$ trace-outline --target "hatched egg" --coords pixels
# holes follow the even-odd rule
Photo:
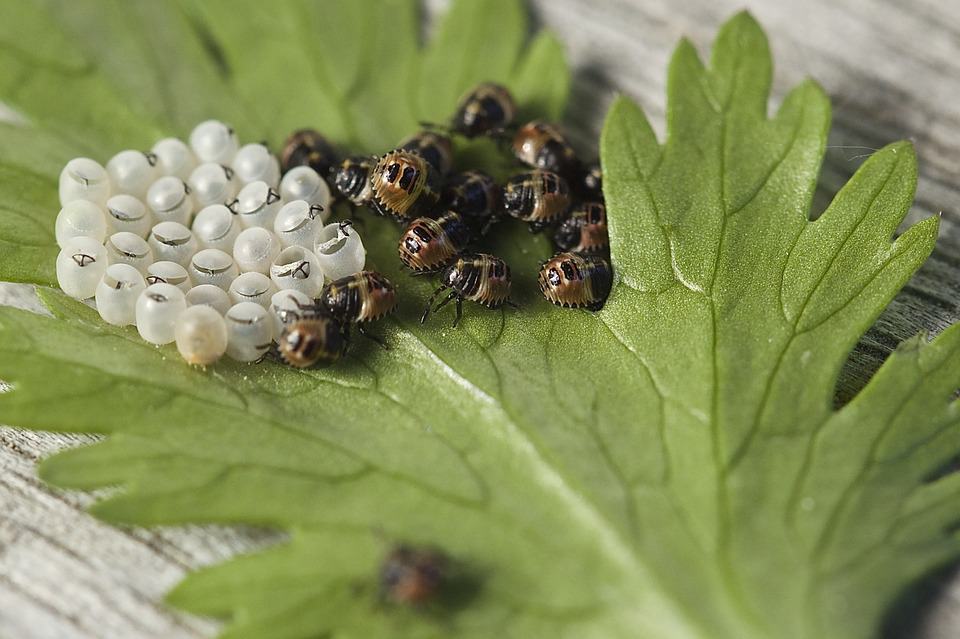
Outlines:
[[[171,221],[186,225],[189,221],[194,209],[193,200],[190,196],[190,188],[179,177],[165,176],[154,182],[147,191],[146,203],[155,216],[156,222]]]
[[[294,289],[302,292],[311,298],[315,298],[319,295],[324,283],[324,277],[316,257],[308,250],[299,246],[292,246],[281,251],[270,266],[270,278],[278,289]]]
[[[227,291],[231,282],[239,275],[239,271],[233,258],[225,252],[218,249],[203,249],[194,255],[187,268],[189,274],[195,285],[210,284]]]
[[[318,205],[312,205],[304,200],[294,200],[285,204],[279,211],[274,222],[274,231],[283,247],[300,246],[309,250],[314,248],[316,240],[322,229],[324,220],[323,209]]]
[[[261,180],[271,186],[276,186],[280,178],[280,169],[279,162],[275,156],[271,154],[265,145],[257,143],[245,145],[239,149],[234,157],[231,165],[237,177],[242,183],[247,184]]]
[[[240,192],[231,207],[238,215],[241,225],[245,228],[260,227],[268,229],[273,229],[276,216],[281,206],[281,201],[279,193],[265,182],[257,181],[246,185]]]
[[[314,302],[312,298],[299,290],[289,289],[284,289],[272,294],[269,309],[274,320],[275,330],[274,334],[278,336],[282,333],[284,325],[298,319],[301,313],[301,307],[313,306]]]
[[[190,289],[186,294],[186,301],[188,306],[201,305],[207,305],[214,309],[223,316],[232,305],[228,293],[223,289],[211,284],[200,284]]]
[[[255,272],[244,272],[232,281],[228,291],[231,302],[235,304],[246,301],[256,303],[266,308],[269,304],[272,296],[278,289],[269,277],[261,273]]]
[[[122,231],[113,234],[107,239],[106,246],[107,257],[109,264],[120,263],[128,263],[145,275],[148,266],[154,262],[153,252],[147,241],[132,232]]]
[[[58,255],[56,262],[57,279],[61,289],[68,295],[77,299],[86,299],[94,296],[98,285],[105,272],[108,265],[107,253],[103,245],[95,239],[88,237],[74,237],[67,241]]]
[[[167,283],[175,286],[185,293],[191,290],[192,284],[188,273],[184,267],[178,263],[170,261],[163,260],[152,263],[147,269],[146,280],[147,284],[161,283]]]
[[[183,359],[189,364],[204,366],[213,364],[223,356],[226,351],[228,338],[225,320],[222,315],[208,305],[199,305],[186,308],[176,319],[174,331],[176,346]]]
[[[135,308],[137,300],[141,292],[145,290],[146,284],[144,277],[137,269],[129,264],[117,263],[108,266],[95,292],[96,308],[102,319],[108,323],[117,326],[124,326],[136,324]]]
[[[235,242],[242,229],[236,215],[225,204],[215,204],[203,208],[197,215],[193,222],[192,230],[201,248],[216,248],[231,253]]]
[[[329,280],[335,280],[362,271],[365,263],[365,250],[359,235],[347,220],[342,222],[327,225],[321,231],[316,240],[314,254],[325,277]]]
[[[222,164],[229,164],[237,151],[238,145],[238,139],[232,127],[220,121],[211,119],[200,123],[191,132],[189,138],[190,145],[200,163],[212,162]]]
[[[171,261],[185,267],[198,249],[198,243],[189,229],[181,223],[168,221],[156,224],[152,229],[147,239],[156,261]]]
[[[186,181],[193,170],[197,165],[196,157],[188,146],[182,140],[170,137],[162,139],[155,143],[151,150],[157,159],[157,167],[161,175],[174,176]]]
[[[304,200],[311,204],[321,205],[324,211],[330,211],[331,195],[329,185],[314,169],[308,166],[299,166],[289,169],[280,182],[280,195],[285,202],[290,202],[296,200]],[[324,221],[329,217],[329,212],[323,217]]]
[[[253,302],[240,302],[229,309],[225,316],[228,338],[227,355],[236,361],[247,362],[253,362],[262,358],[272,345],[273,337],[273,322],[265,307]]]
[[[209,162],[200,165],[192,172],[188,180],[192,195],[198,209],[213,204],[222,204],[230,201],[237,195],[237,181],[231,168],[217,163]]]
[[[111,187],[109,177],[105,168],[93,159],[80,157],[72,159],[66,164],[59,177],[59,197],[62,206],[79,199],[90,201],[100,206],[104,206],[111,193]]]
[[[106,169],[110,179],[113,194],[128,194],[141,199],[145,198],[147,190],[160,175],[156,166],[157,158],[153,153],[147,154],[134,150],[125,150],[116,154],[107,162]]]
[[[113,233],[121,231],[131,232],[145,239],[153,225],[152,215],[142,201],[135,197],[127,194],[119,194],[111,197],[107,200],[106,207],[107,212],[106,221],[108,232]]]
[[[56,219],[55,226],[55,235],[58,246],[62,248],[67,241],[75,237],[88,237],[102,243],[106,237],[107,225],[103,209],[98,205],[86,200],[75,200],[63,206]]]
[[[234,245],[233,256],[236,263],[241,272],[255,271],[265,274],[269,273],[271,263],[281,251],[279,240],[272,232],[260,227],[252,227],[241,232]]]
[[[174,341],[175,337],[174,331],[177,318],[186,308],[186,303],[184,293],[174,285],[161,282],[147,286],[141,293],[136,302],[135,311],[137,329],[141,337],[146,341],[156,345],[167,344]]]

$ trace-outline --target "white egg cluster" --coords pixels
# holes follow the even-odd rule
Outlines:
[[[105,166],[87,157],[69,160],[59,177],[60,211],[56,221],[56,241],[61,249],[56,264],[58,281],[64,293],[81,300],[92,299],[103,320],[117,326],[135,325],[143,340],[158,345],[174,342],[187,363],[210,365],[224,355],[247,363],[261,359],[282,330],[281,312],[316,299],[325,282],[363,270],[366,253],[359,235],[345,222],[327,224],[332,196],[326,181],[309,166],[294,166],[281,177],[279,161],[262,143],[240,145],[232,127],[212,119],[195,126],[187,143],[175,138],[160,139],[148,153],[125,149],[108,160]]]

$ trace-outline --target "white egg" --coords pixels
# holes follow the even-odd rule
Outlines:
[[[157,167],[162,175],[178,177],[185,182],[197,164],[196,158],[191,150],[182,140],[175,138],[164,138],[155,143],[151,150],[157,159]]]
[[[72,159],[66,164],[59,177],[59,195],[61,206],[78,199],[90,201],[100,206],[105,206],[107,200],[111,194],[111,188],[108,174],[104,167],[94,160],[80,157]]]
[[[157,158],[153,153],[147,154],[134,150],[126,150],[118,153],[109,160],[106,166],[106,170],[110,178],[112,194],[128,194],[141,199],[145,198],[147,190],[157,178],[161,176],[160,171],[156,168]]]
[[[96,307],[102,319],[112,325],[121,326],[132,325],[136,323],[136,303],[140,294],[146,287],[144,276],[133,266],[123,263],[116,263],[108,266],[95,292]]]
[[[183,359],[189,364],[204,366],[216,363],[226,352],[228,340],[226,324],[222,315],[208,305],[198,305],[186,308],[177,318],[174,331],[176,346]]]
[[[174,285],[186,294],[193,287],[188,273],[184,267],[178,263],[170,261],[161,260],[153,263],[147,269],[146,281],[148,284],[161,283],[166,283]]]
[[[239,275],[239,271],[233,258],[228,254],[218,249],[204,249],[197,252],[192,259],[187,269],[193,282],[197,285],[210,284],[218,287],[225,291],[229,289],[230,283]]]
[[[323,220],[328,219],[330,214],[331,194],[329,186],[326,181],[312,168],[308,166],[299,166],[289,169],[280,182],[280,193],[283,200],[289,202],[296,200],[304,200],[311,204],[316,204],[323,208]]]
[[[329,224],[322,229],[316,241],[314,254],[325,277],[330,280],[335,280],[362,271],[364,267],[366,253],[358,232],[350,225],[348,220],[340,223]]]
[[[284,248],[292,246],[300,246],[312,251],[319,235],[324,225],[323,211],[319,205],[312,205],[304,200],[295,200],[285,204],[279,211],[274,222],[274,231]]]
[[[233,206],[233,210],[238,214],[241,224],[245,228],[260,227],[268,229],[273,229],[276,216],[281,207],[281,199],[279,193],[265,182],[259,181],[246,185],[237,196],[236,202]]]
[[[58,246],[62,248],[68,240],[77,237],[89,237],[102,243],[106,237],[107,227],[106,218],[102,207],[87,200],[75,200],[63,206],[56,219],[55,226],[55,235]]]
[[[123,231],[112,234],[107,240],[106,245],[108,264],[123,263],[129,264],[145,275],[148,266],[155,261],[152,250],[147,242],[142,237],[130,232]]]
[[[255,143],[245,145],[238,150],[232,161],[232,166],[238,179],[245,184],[261,181],[275,187],[280,179],[280,168],[278,159],[262,144]]]
[[[211,162],[223,164],[230,164],[238,148],[238,140],[233,128],[222,122],[215,120],[207,120],[197,125],[191,132],[189,139],[190,145],[200,163]]]
[[[257,272],[247,272],[241,274],[232,282],[228,291],[232,304],[247,301],[253,302],[268,308],[272,295],[278,290],[269,277]]]
[[[279,336],[282,332],[285,324],[295,320],[301,316],[303,307],[308,307],[314,304],[313,299],[299,290],[283,289],[273,294],[269,308],[275,324],[274,335]]]
[[[177,318],[187,308],[184,293],[174,285],[165,283],[157,283],[148,286],[141,293],[136,302],[135,310],[137,330],[142,338],[146,341],[156,345],[167,344],[175,340],[175,326]]]
[[[87,237],[75,237],[67,241],[58,255],[56,262],[57,279],[61,289],[68,295],[77,299],[86,299],[94,296],[98,285],[105,272],[108,265],[107,253],[103,245],[95,239]]]
[[[201,248],[216,248],[231,253],[236,239],[242,230],[236,214],[223,204],[214,204],[204,208],[198,213],[193,222],[192,230]]]
[[[124,231],[131,232],[145,239],[154,224],[152,214],[140,199],[126,194],[119,194],[109,198],[106,205],[107,214],[106,221],[109,234]]]
[[[269,275],[270,266],[281,250],[279,240],[272,232],[260,227],[247,228],[240,233],[234,245],[233,256],[239,269],[243,272],[254,271]]]
[[[263,357],[272,345],[274,324],[266,309],[261,305],[251,302],[242,302],[231,307],[225,316],[228,338],[227,355],[235,360],[243,362],[251,362],[256,361]]]
[[[198,208],[202,208],[214,204],[224,204],[234,199],[237,193],[237,180],[232,169],[220,164],[209,162],[200,165],[192,172],[188,180],[192,195]]]
[[[187,225],[194,210],[194,202],[190,195],[190,188],[179,177],[165,176],[154,182],[148,189],[146,203],[152,212],[157,222],[172,221]]]
[[[193,287],[186,294],[186,299],[188,306],[201,305],[209,306],[222,315],[233,305],[227,292],[217,286],[210,284],[202,284]]]
[[[299,246],[294,246],[282,250],[270,266],[270,277],[277,289],[292,289],[300,291],[311,298],[317,297],[324,284],[324,276],[320,268],[316,257],[310,251]]]
[[[153,227],[147,240],[152,250],[155,261],[171,261],[185,267],[189,262],[198,249],[198,244],[191,231],[185,226],[177,222],[160,222]]]

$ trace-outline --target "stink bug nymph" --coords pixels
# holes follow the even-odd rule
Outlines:
[[[511,274],[509,266],[500,258],[489,254],[478,253],[462,256],[441,272],[441,286],[436,289],[428,301],[420,321],[424,323],[430,314],[432,305],[437,296],[449,288],[451,292],[431,311],[436,312],[450,302],[456,300],[456,315],[453,327],[457,326],[462,316],[462,301],[467,300],[474,301],[491,309],[498,309],[505,304],[516,307],[509,299],[511,287]]]
[[[576,178],[581,171],[580,164],[572,147],[561,132],[555,125],[541,121],[533,121],[522,126],[515,134],[512,144],[513,152],[516,158],[531,168],[554,172],[569,180]]]
[[[415,606],[422,605],[436,598],[444,581],[448,565],[447,557],[435,550],[399,545],[390,551],[380,567],[380,585],[382,598],[392,603]]]
[[[555,305],[571,308],[586,308],[595,312],[602,307],[611,289],[612,275],[609,263],[600,256],[582,255],[567,252],[557,254],[542,264],[538,278],[540,289],[544,297]]]
[[[315,307],[301,304],[292,294],[290,298],[298,311],[282,311],[285,320],[283,329],[277,343],[277,351],[282,361],[296,368],[307,368],[317,364],[326,365],[332,364],[342,357],[348,347],[348,336],[342,324],[333,318],[320,312],[316,312]]]
[[[356,324],[359,332],[385,346],[382,341],[367,334],[363,325],[381,318],[395,310],[397,303],[396,287],[382,274],[372,271],[362,271],[336,280],[324,286],[316,303],[328,314],[343,324]]]
[[[361,156],[355,156],[344,160],[336,171],[334,179],[335,186],[338,192],[355,206],[365,206],[370,203],[373,194],[370,180],[372,172],[376,165],[376,158]]]
[[[575,208],[570,217],[560,225],[554,237],[555,244],[559,250],[577,253],[598,254],[605,254],[609,249],[609,240],[605,207],[601,202],[587,202]]]
[[[511,216],[529,224],[531,232],[539,231],[564,217],[571,203],[571,198],[568,183],[556,173],[540,170],[519,174],[509,179],[503,188],[503,209]]]
[[[404,231],[399,241],[398,250],[401,261],[417,274],[433,272],[449,263],[454,257],[463,251],[471,239],[471,231],[459,213],[449,211],[435,220],[424,217],[413,220]]]
[[[498,132],[511,124],[516,113],[515,101],[509,91],[501,85],[493,83],[481,83],[463,96],[451,121],[450,130],[469,138]]]
[[[423,130],[406,139],[399,144],[398,149],[415,152],[423,157],[439,175],[444,176],[450,172],[453,161],[453,145],[451,139],[446,135],[433,131]]]
[[[455,211],[461,215],[474,231],[484,234],[495,219],[500,203],[500,189],[492,178],[484,172],[477,170],[470,170],[451,176],[444,186],[441,195],[441,203],[445,208]]]
[[[437,207],[439,196],[433,171],[425,159],[417,153],[401,150],[394,150],[381,157],[371,175],[370,184],[372,191],[370,204],[378,213],[402,221],[431,213]]]
[[[300,129],[292,133],[285,142],[282,148],[280,160],[282,173],[286,173],[290,169],[297,166],[308,166],[315,170],[319,175],[325,178],[329,177],[335,169],[339,161],[337,152],[333,145],[317,131],[313,129]]]

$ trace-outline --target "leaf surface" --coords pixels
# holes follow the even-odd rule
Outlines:
[[[926,219],[892,240],[913,199],[917,165],[910,145],[896,143],[870,157],[817,221],[807,219],[830,121],[828,100],[813,82],[801,84],[767,117],[772,64],[765,37],[750,15],[740,14],[722,27],[708,66],[682,41],[669,67],[667,141],[659,143],[639,107],[620,97],[607,117],[601,144],[616,282],[607,306],[598,314],[549,308],[536,291],[536,264],[550,253],[547,240],[503,223],[493,248],[511,263],[520,310],[489,311],[470,305],[458,330],[442,312],[422,327],[417,320],[431,284],[406,277],[395,258],[396,227],[358,212],[372,259],[402,289],[401,309],[381,327],[389,352],[358,341],[336,368],[306,371],[222,362],[205,371],[186,368],[172,347],[155,348],[47,287],[39,291],[53,318],[0,308],[0,376],[15,387],[0,397],[0,420],[24,428],[108,433],[103,443],[59,453],[40,467],[46,481],[83,490],[118,484],[123,489],[94,507],[96,515],[117,523],[245,522],[289,529],[290,543],[190,575],[169,597],[184,610],[231,618],[225,636],[489,637],[852,638],[874,636],[883,608],[911,578],[956,553],[956,540],[944,532],[958,517],[956,477],[933,474],[960,445],[953,392],[960,380],[960,334],[951,328],[931,343],[919,336],[895,351],[862,393],[839,410],[832,405],[835,382],[850,349],[934,247],[938,220]],[[279,143],[292,128],[315,125],[347,148],[369,152],[389,147],[425,120],[444,120],[465,88],[484,78],[508,83],[528,116],[559,117],[569,89],[569,74],[555,38],[541,33],[525,49],[526,16],[518,1],[457,1],[424,48],[418,44],[419,13],[414,2],[118,4],[102,21],[83,2],[24,7],[19,27],[0,25],[0,98],[27,118],[27,125],[5,125],[0,147],[4,214],[0,221],[0,277],[52,285],[57,171],[69,157],[84,152],[104,161],[120,148],[146,146],[159,135],[185,135],[198,119],[215,116],[234,122],[243,137]],[[455,559],[455,574],[437,605],[406,611],[378,602],[377,564],[395,538],[440,546]],[[460,160],[490,162],[490,144],[460,148]]]

